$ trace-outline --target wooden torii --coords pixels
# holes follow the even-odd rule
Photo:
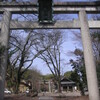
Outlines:
[[[97,81],[96,68],[93,53],[92,47],[91,38],[90,34],[89,29],[99,29],[100,27],[100,21],[88,20],[86,14],[89,13],[100,13],[100,2],[74,2],[54,3],[53,8],[53,12],[54,14],[58,14],[75,13],[79,15],[79,16],[78,20],[68,21],[57,21],[53,24],[47,25],[40,25],[38,22],[38,21],[17,21],[11,19],[11,15],[14,14],[23,14],[21,13],[34,14],[34,13],[38,14],[38,8],[37,4],[28,2],[24,3],[26,2],[0,2],[0,13],[3,14],[3,18],[1,22],[0,23],[0,27],[1,31],[0,36],[0,43],[5,49],[4,51],[0,56],[3,59],[0,59],[0,100],[3,100],[4,98],[4,89],[5,77],[7,62],[7,51],[9,36],[9,31],[15,29],[13,30],[22,29],[81,29],[82,43],[83,41],[84,54],[86,70],[87,79],[88,83],[89,97],[90,100],[100,100],[99,97],[98,83]]]

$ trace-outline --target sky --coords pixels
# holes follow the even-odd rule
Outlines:
[[[64,41],[65,41],[62,46],[62,52],[63,50],[62,54],[61,58],[64,59],[64,60],[62,64],[63,68],[62,69],[62,74],[67,71],[72,70],[71,66],[68,64],[70,59],[73,59],[71,58],[75,59],[75,56],[73,56],[67,53],[70,51],[74,51],[76,47],[77,48],[78,48],[82,49],[82,45],[80,41],[80,44],[78,41],[74,41],[74,37],[76,36],[73,35],[73,31],[78,33],[79,34],[80,34],[80,30],[71,30],[65,29],[67,30],[64,29],[62,30],[61,30],[64,35]],[[35,59],[33,63],[33,66],[39,70],[40,70],[41,73],[45,75],[46,74],[50,74],[51,73],[49,69],[43,61],[39,59]],[[61,14],[57,15],[54,15],[54,21],[57,17],[59,20],[69,20],[78,19],[78,15],[76,14],[68,14],[70,15],[66,14]],[[54,2],[58,2],[61,1],[59,2],[72,1],[88,1],[86,0],[54,0]],[[15,15],[14,14],[12,18],[15,19],[18,17],[20,18],[17,20],[23,20],[23,18],[18,15],[17,16]],[[31,1],[33,0],[29,0]],[[89,19],[89,16],[88,17]],[[36,18],[37,20],[37,17]]]
[[[73,51],[76,49],[74,48],[81,47],[81,43],[80,45],[77,41],[73,41],[74,35],[73,36],[73,31],[78,33],[79,35],[80,31],[78,30],[73,30],[63,29],[59,29],[62,33],[63,35],[64,33],[64,42],[62,46],[62,52],[63,50],[61,58],[63,59],[62,66],[62,72],[61,70],[62,74],[66,72],[67,71],[71,70],[72,69],[70,65],[66,63],[69,63],[69,60],[73,58],[74,60],[75,58],[75,57],[68,54],[69,51]],[[51,73],[49,69],[43,61],[39,59],[35,59],[31,68],[33,68],[33,67],[38,69],[43,74],[50,74]],[[76,14],[57,14],[59,15],[54,15],[54,20],[69,20],[78,19],[78,15]],[[18,20],[22,21],[26,20],[20,15],[13,15],[12,18],[14,19],[18,18]],[[38,20],[38,17],[36,17],[35,20]],[[27,20],[29,17],[28,15],[28,18],[26,14]],[[30,18],[31,20],[31,17]]]
[[[72,70],[72,66],[71,68],[70,64],[68,64],[70,59],[75,59],[75,56],[74,55],[70,55],[70,53],[68,52],[73,51],[76,49],[74,48],[78,48],[82,49],[81,43],[77,42],[78,41],[73,41],[74,36],[72,32],[73,31],[77,32],[79,35],[80,31],[78,30],[68,30],[66,29],[61,32],[64,34],[64,43],[63,43],[61,51],[62,51],[61,54],[62,52],[61,59],[63,59],[62,63],[61,66],[62,64],[61,73],[63,74],[67,71],[68,71]],[[33,65],[35,67],[41,71],[43,75],[44,74],[45,75],[46,74],[50,74],[51,73],[49,69],[46,65],[44,61],[43,63],[43,61],[39,59],[35,59]]]

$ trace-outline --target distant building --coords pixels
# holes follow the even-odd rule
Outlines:
[[[61,79],[61,90],[63,91],[67,91],[65,92],[70,91],[76,91],[77,89],[76,83],[70,80],[65,77]]]
[[[62,92],[72,91],[70,92],[75,91],[77,90],[77,88],[76,83],[70,80],[65,77],[61,79],[61,88]],[[40,81],[40,87],[41,93],[42,91],[47,92],[57,92],[57,84],[56,84],[51,80],[48,80],[44,81]]]

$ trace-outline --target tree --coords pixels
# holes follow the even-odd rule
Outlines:
[[[45,35],[45,32],[43,36],[42,34],[40,41],[41,40],[40,44],[39,45],[40,48],[36,47],[37,53],[41,47],[42,48],[45,49],[45,52],[44,52],[37,57],[41,59],[46,63],[46,64],[50,70],[54,77],[57,83],[59,93],[60,91],[61,93],[61,82],[60,84],[61,78],[61,45],[63,41],[62,40],[62,36],[61,32],[57,31],[53,31],[53,32],[46,33]],[[50,47],[47,49],[45,48]]]
[[[97,71],[97,74],[99,86],[100,86],[100,30],[91,30],[92,43],[93,47],[93,48],[95,59]]]
[[[29,69],[23,74],[22,79],[26,81],[27,83],[27,81],[31,82],[31,91],[34,92],[39,92],[40,89],[39,84],[39,83],[41,79],[42,75],[39,70],[35,69],[37,68],[31,68],[33,69]]]
[[[49,74],[41,76],[44,77],[45,81],[46,80],[54,79],[54,75],[52,74]]]
[[[30,31],[26,31],[28,34],[24,35],[25,37],[24,36],[22,40],[22,38],[23,32],[25,34],[25,31],[19,31],[21,33],[16,33],[17,32],[15,31],[12,32],[10,36],[9,47],[9,56],[8,63],[9,61],[8,70],[7,77],[8,75],[9,79],[11,79],[11,83],[13,83],[13,82],[17,84],[15,85],[16,84],[12,84],[14,85],[14,89],[15,93],[18,93],[19,85],[21,81],[22,76],[28,69],[32,64],[35,58],[37,57],[47,49],[46,47],[45,49],[41,48],[38,52],[35,52],[34,46],[38,44],[39,40],[39,34],[38,34],[32,30]],[[16,34],[12,33],[15,32],[15,33]]]
[[[99,85],[100,87],[100,30],[98,29],[94,29],[96,30],[90,30],[91,37],[92,41],[92,45],[95,59],[95,62],[97,70],[97,76]],[[81,35],[77,33],[74,32],[75,38],[73,40],[80,42],[81,42]],[[100,20],[100,15],[92,15],[91,17],[95,20]],[[81,45],[82,45],[82,44],[81,43]]]
[[[87,88],[87,84],[86,75],[85,67],[83,54],[82,50],[78,49],[77,49],[73,52],[77,57],[77,59],[75,60],[71,59],[70,62],[71,66],[73,66],[72,69],[73,67],[74,71],[72,71],[70,79],[77,83],[77,84],[79,87],[81,91],[82,95],[84,95],[84,88]]]
[[[32,88],[33,92],[39,92],[40,89],[40,85],[39,87],[40,83],[39,83],[41,79],[41,75],[40,71],[36,70],[38,69],[33,69],[31,74],[31,78]]]
[[[72,71],[68,71],[64,73],[64,76],[68,78],[69,80],[71,77]]]

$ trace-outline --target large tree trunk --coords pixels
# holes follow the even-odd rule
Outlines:
[[[18,94],[19,88],[19,84],[18,81],[15,87],[15,94]]]
[[[21,78],[19,74],[18,75],[16,82],[15,90],[15,94],[18,94],[19,90],[19,89]]]
[[[61,80],[59,76],[58,83],[58,92],[61,93]]]
[[[61,93],[61,82],[58,82],[58,92]]]

